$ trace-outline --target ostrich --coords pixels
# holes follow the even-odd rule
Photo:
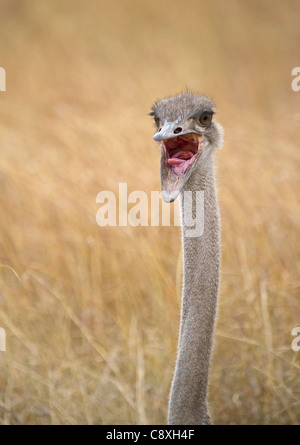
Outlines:
[[[216,313],[219,282],[220,244],[219,214],[217,200],[213,159],[214,151],[222,145],[223,137],[222,127],[212,119],[216,109],[208,97],[187,92],[176,96],[163,99],[155,103],[150,114],[154,118],[157,131],[153,139],[160,143],[161,153],[160,163],[162,196],[166,202],[173,202],[179,194],[182,226],[183,262],[183,289],[177,358],[171,389],[169,402],[168,425],[211,424],[207,403],[208,377]],[[204,191],[204,229],[201,236],[193,237],[188,235],[189,227],[186,222],[191,220],[191,215],[187,215],[188,210],[184,203],[186,191]],[[192,207],[193,219],[196,211]]]

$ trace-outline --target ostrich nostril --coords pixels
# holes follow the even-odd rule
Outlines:
[[[182,128],[181,127],[177,127],[174,131],[174,134],[177,134],[181,132],[182,130]]]
[[[158,132],[160,132],[162,128],[159,128]]]

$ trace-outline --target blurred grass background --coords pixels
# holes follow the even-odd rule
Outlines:
[[[152,139],[154,128],[147,114],[154,100],[189,88],[212,97],[217,103],[217,119],[225,127],[225,145],[216,157],[222,224],[222,279],[209,393],[212,418],[216,424],[300,424],[300,354],[291,350],[291,330],[299,324],[299,232],[300,94],[291,90],[292,68],[300,65],[300,6],[298,1],[203,1],[83,0],[42,2],[37,0],[2,0],[0,6],[0,65],[6,69],[7,91],[0,93],[0,324],[7,332],[7,352],[0,352],[0,423],[5,424],[165,424],[168,396],[176,354],[179,315],[177,266],[180,255],[180,229],[176,227],[130,227],[100,228],[96,223],[96,196],[100,190],[111,190],[118,194],[118,183],[127,182],[129,191],[144,190],[150,198],[150,190],[160,190],[159,152]]]

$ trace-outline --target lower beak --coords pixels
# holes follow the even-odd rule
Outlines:
[[[168,164],[167,160],[167,154],[165,149],[162,145],[161,148],[160,170],[161,176],[161,184],[162,196],[165,202],[172,202],[176,199],[180,192],[187,179],[186,174],[184,174],[181,176],[177,176],[172,170]]]

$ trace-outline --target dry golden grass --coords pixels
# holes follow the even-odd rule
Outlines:
[[[291,350],[291,329],[299,324],[299,223],[300,149],[299,145],[300,95],[291,89],[291,69],[299,65],[300,11],[299,1],[157,1],[123,0],[79,1],[2,0],[0,8],[0,65],[6,69],[7,91],[0,94],[0,209],[0,325],[7,330],[7,352],[0,352],[0,422],[4,424],[156,424],[165,423],[169,390],[176,352],[179,315],[177,265],[180,252],[180,231],[178,227],[132,227],[100,228],[96,223],[96,196],[100,190],[118,191],[119,182],[128,182],[128,190],[160,190],[159,153],[152,140],[153,128],[147,113],[154,99],[189,88],[213,97],[218,105],[218,119],[225,128],[225,148],[217,154],[219,198],[222,217],[222,278],[217,328],[210,380],[210,402],[213,421],[218,424],[297,424],[300,420],[300,354]]]

